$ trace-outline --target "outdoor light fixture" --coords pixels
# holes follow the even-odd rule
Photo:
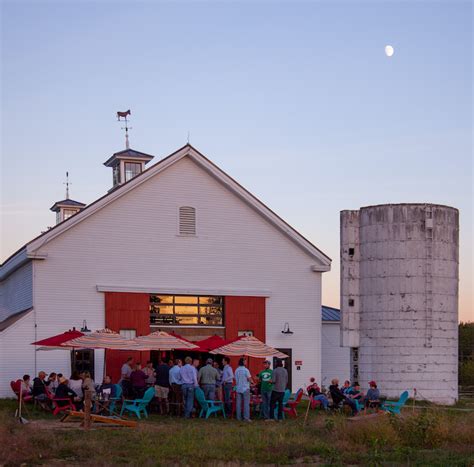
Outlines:
[[[80,331],[83,333],[87,333],[92,331],[91,330],[87,328],[87,323],[85,319],[83,322],[83,326]]]
[[[284,327],[282,331],[280,331],[284,334],[290,335],[293,334],[293,331],[290,330],[289,324],[287,321],[284,325]]]

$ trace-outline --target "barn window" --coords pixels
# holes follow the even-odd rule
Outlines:
[[[196,235],[196,209],[193,207],[187,206],[183,206],[179,208],[179,235]]]
[[[187,325],[220,326],[224,325],[224,297],[220,296],[199,296],[177,295],[162,295],[152,294],[150,297],[150,325]]]

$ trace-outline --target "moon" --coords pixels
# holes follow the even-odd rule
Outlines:
[[[393,56],[394,52],[394,48],[390,45],[386,45],[385,48],[385,53],[387,57],[389,57]]]

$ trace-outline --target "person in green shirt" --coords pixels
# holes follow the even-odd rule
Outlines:
[[[262,412],[265,419],[269,419],[270,413],[270,404],[273,385],[272,382],[272,370],[270,367],[271,363],[267,360],[263,362],[264,368],[257,376],[261,385],[261,396],[262,400],[261,407]]]

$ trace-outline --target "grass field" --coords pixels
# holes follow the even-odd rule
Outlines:
[[[61,424],[50,414],[30,409],[30,424],[22,425],[14,418],[15,401],[0,400],[0,465],[87,465],[91,466],[110,465],[228,465],[251,464],[362,465],[474,466],[474,412],[407,409],[401,417],[382,416],[352,421],[341,415],[326,415],[319,412],[310,412],[307,424],[303,425],[304,407],[297,419],[286,420],[281,423],[268,423],[258,420],[250,424],[216,418],[205,420],[195,419],[187,421],[175,418],[152,415],[135,429],[98,427],[86,432],[74,423]]]

